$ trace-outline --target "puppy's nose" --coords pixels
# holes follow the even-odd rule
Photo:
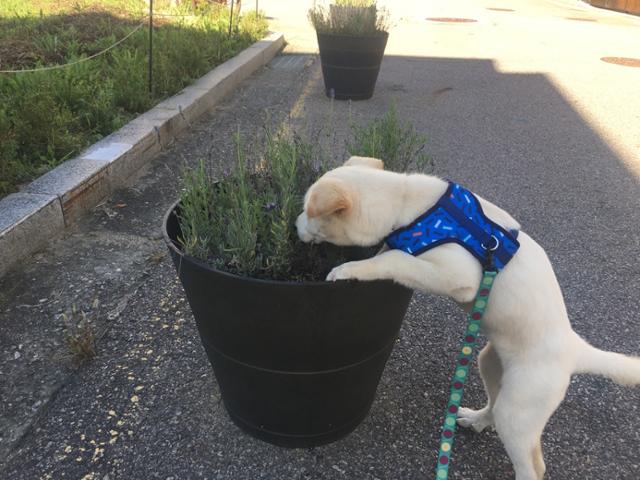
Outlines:
[[[307,228],[307,220],[306,215],[303,211],[298,217],[296,221],[296,226],[298,235],[301,241],[308,243],[312,241],[312,236],[308,233]]]

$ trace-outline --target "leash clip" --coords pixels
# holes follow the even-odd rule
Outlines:
[[[494,255],[493,250],[487,250],[486,253],[486,258],[483,266],[485,271],[498,272],[498,270],[496,267],[494,260]]]

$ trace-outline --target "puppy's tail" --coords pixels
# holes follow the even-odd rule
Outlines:
[[[623,385],[631,386],[640,385],[640,357],[634,357],[616,353],[600,350],[592,346],[582,339],[578,337],[578,349],[577,364],[575,373],[590,373],[609,377],[617,383]]]

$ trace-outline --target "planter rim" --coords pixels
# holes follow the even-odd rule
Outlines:
[[[360,35],[352,34],[337,33],[329,32],[320,32],[316,30],[316,35],[322,35],[335,37],[352,38],[371,38],[388,37],[390,32],[383,31],[373,34]]]
[[[183,252],[169,236],[167,226],[170,217],[179,205],[181,200],[177,199],[169,208],[163,217],[162,226],[162,232],[164,240],[168,248],[173,251],[181,257],[187,259],[201,268],[214,272],[219,275],[232,279],[263,284],[291,287],[337,288],[341,288],[338,285],[369,284],[373,283],[399,285],[389,280],[376,280],[364,282],[354,281],[353,280],[336,282],[320,281],[286,281],[262,279],[239,275],[217,269]]]

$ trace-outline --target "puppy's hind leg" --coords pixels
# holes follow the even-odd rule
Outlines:
[[[484,385],[487,397],[487,405],[483,408],[479,410],[474,410],[466,408],[460,408],[457,421],[460,426],[468,428],[472,427],[475,431],[480,432],[489,426],[493,425],[493,419],[492,410],[499,393],[502,374],[502,365],[499,357],[496,351],[489,342],[482,350],[478,357],[479,369]]]
[[[570,380],[570,374],[559,369],[547,367],[543,368],[514,368],[510,365],[503,376],[501,389],[493,409],[495,427],[513,464],[517,480],[542,480],[545,472],[545,465],[542,455],[541,438],[545,425],[563,399]]]

